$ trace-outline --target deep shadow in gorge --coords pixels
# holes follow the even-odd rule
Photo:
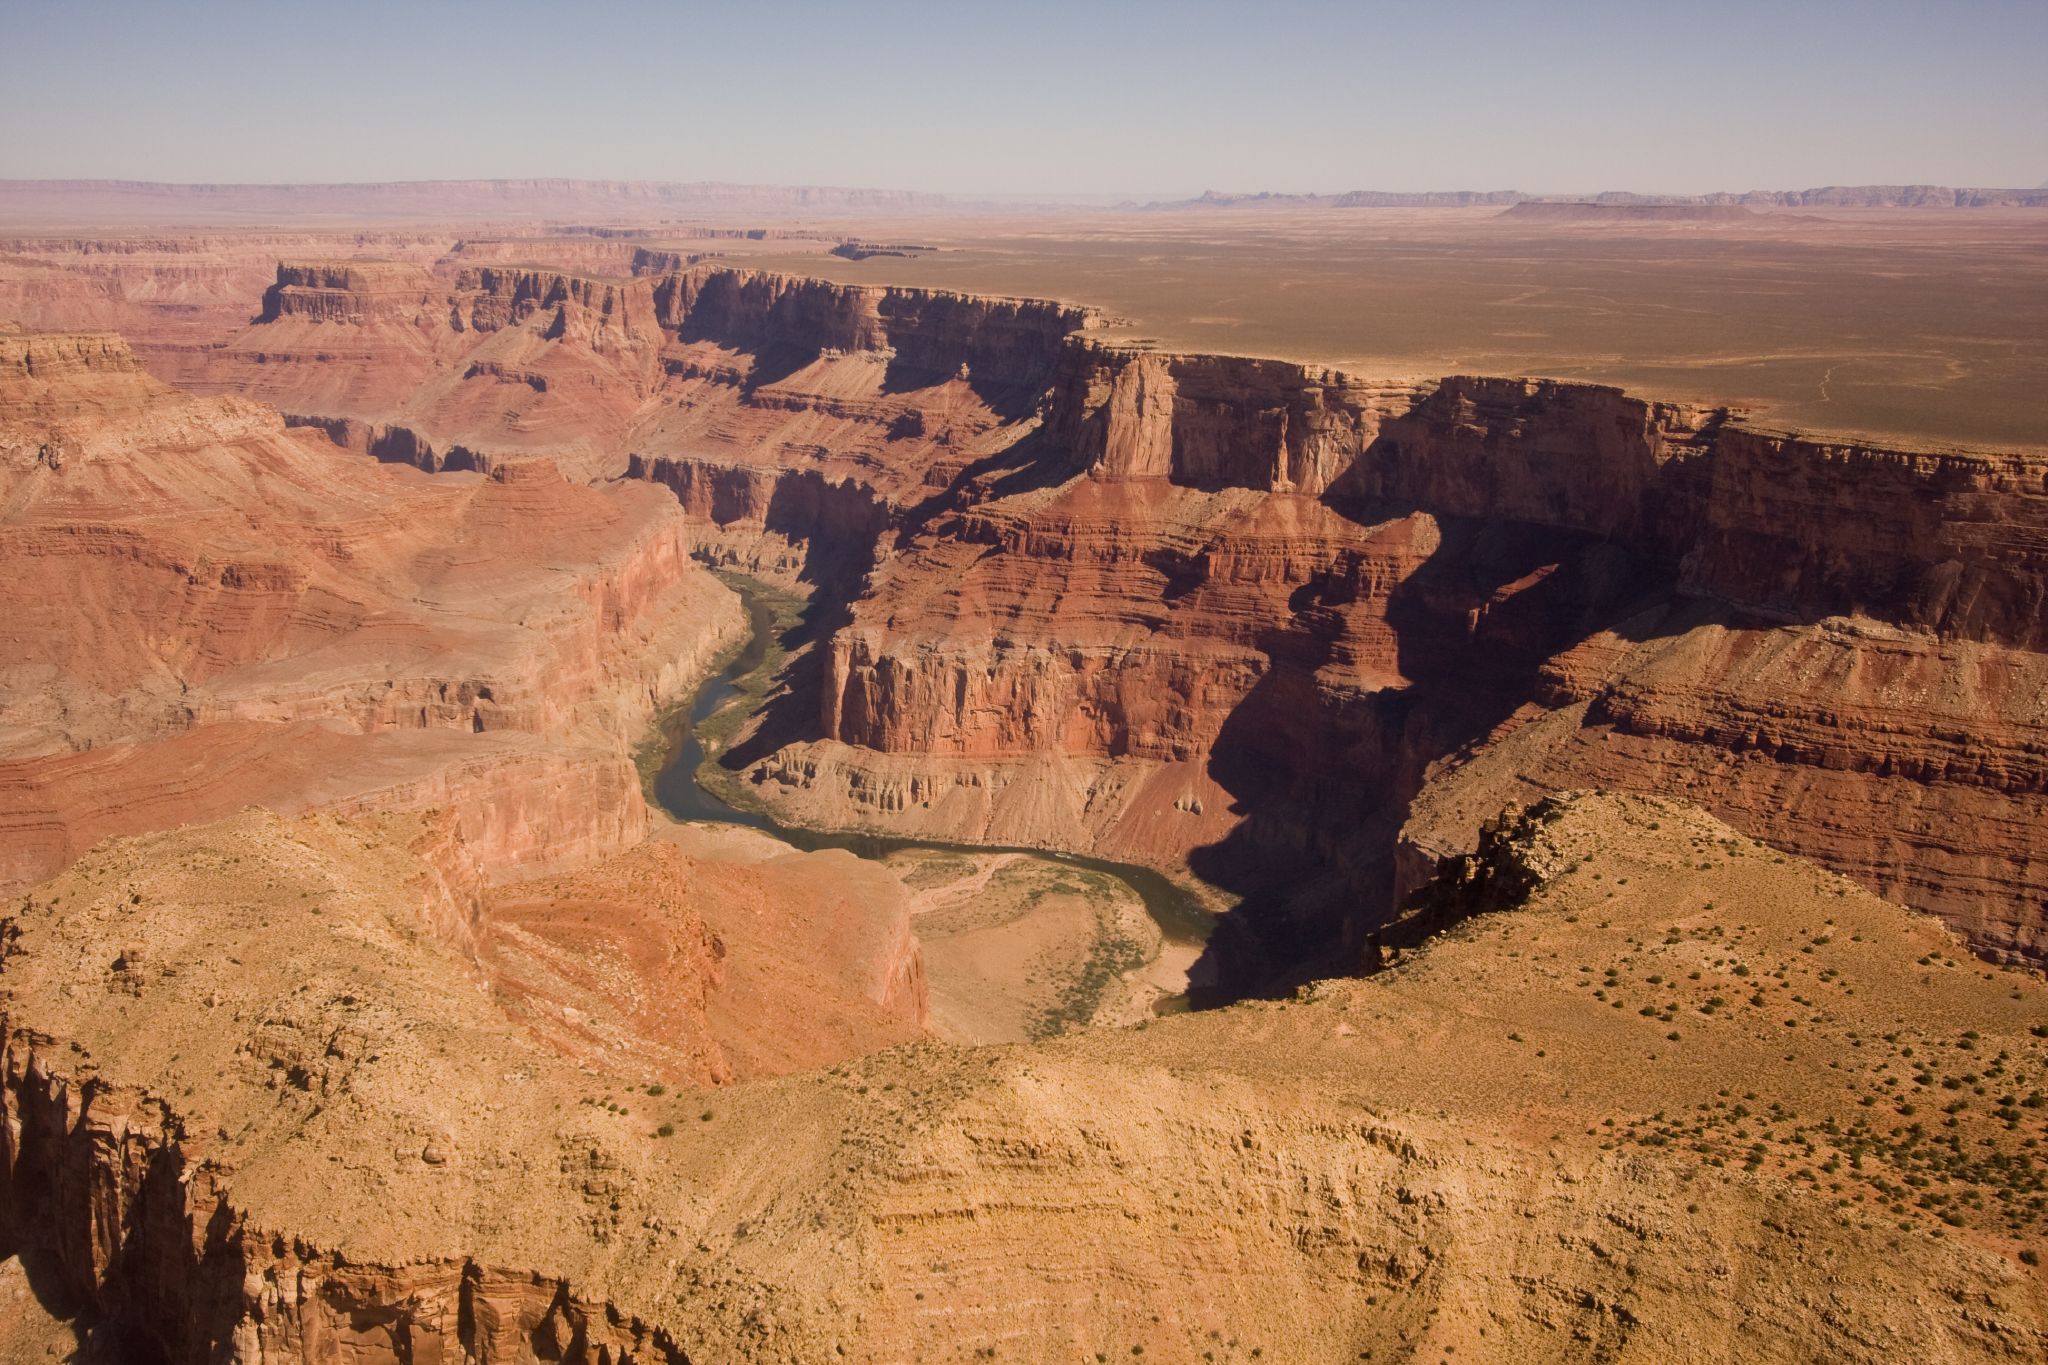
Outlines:
[[[2038,580],[2008,570],[1997,547],[2025,544],[2027,503],[2008,515],[1999,499],[2034,498],[2031,467],[1812,443],[1729,426],[1726,413],[1639,404],[1614,391],[1544,382],[1449,378],[1398,413],[1249,361],[1128,357],[1069,347],[1078,371],[1042,405],[1038,422],[963,467],[942,463],[889,507],[869,493],[868,565],[905,555],[903,579],[820,569],[847,519],[813,514],[838,498],[792,488],[777,530],[811,545],[805,577],[833,592],[804,623],[806,650],[770,703],[760,732],[724,760],[734,770],[828,733],[825,642],[856,618],[879,625],[880,653],[936,648],[886,611],[915,609],[920,547],[971,537],[982,560],[1007,556],[986,620],[1035,622],[1046,646],[1075,646],[1069,674],[1042,689],[1051,716],[1078,704],[1090,756],[1150,752],[1203,761],[1237,821],[1226,836],[1187,853],[1190,870],[1234,899],[1199,964],[1220,1000],[1284,991],[1308,976],[1356,971],[1369,934],[1395,911],[1396,877],[1416,873],[1398,842],[1431,769],[1481,745],[1525,705],[1546,706],[1607,674],[1600,649],[1546,679],[1549,661],[1605,630],[1623,645],[1716,622],[1749,634],[1851,615],[1942,638],[2029,649],[2038,632]],[[1616,786],[1684,782],[1751,742],[1753,701],[1714,697],[1694,731],[1677,722],[1663,756],[1607,767]],[[1861,769],[1857,744],[1812,696],[1804,714],[1769,718],[1768,758],[1784,769]],[[1873,772],[1888,780],[2029,791],[2030,774],[1992,771],[1930,732],[1929,756]],[[1228,686],[1151,707],[1127,689],[1181,686],[1161,658],[1182,637],[1227,659]],[[1153,624],[1151,658],[1118,677],[1114,630],[1060,635],[1062,610],[1116,621],[1122,607]],[[1786,848],[1855,867],[1840,838],[1811,822]],[[1621,698],[1593,696],[1593,718],[1618,705],[1648,744],[1661,743],[1667,721]],[[843,735],[882,751],[914,751],[920,741],[907,720],[895,736]],[[973,642],[961,642],[936,664],[981,679]],[[1155,827],[1132,846],[1179,852]],[[1273,527],[1292,525],[1306,537],[1275,551]],[[1036,716],[1038,749],[1068,744]],[[1570,785],[1589,764],[1529,779]],[[1263,524],[1246,512],[1253,498],[1276,500]],[[1019,752],[1014,737],[986,750],[997,763]],[[1154,728],[1142,736],[1127,716],[1149,709]],[[1317,516],[1292,519],[1319,485]],[[1212,499],[1162,499],[1162,484]],[[958,573],[969,555],[929,558]]]
[[[1431,764],[1480,741],[1539,691],[1541,667],[1559,650],[1642,614],[1671,591],[1671,573],[1598,536],[1519,524],[1445,517],[1436,550],[1387,591],[1379,608],[1398,645],[1382,687],[1349,691],[1326,685],[1316,675],[1337,656],[1350,612],[1375,612],[1354,565],[1343,555],[1291,594],[1288,614],[1259,640],[1269,666],[1223,721],[1209,755],[1208,774],[1230,794],[1239,823],[1224,840],[1192,850],[1187,864],[1198,877],[1235,898],[1236,906],[1219,917],[1194,975],[1209,983],[1190,995],[1203,1008],[1251,996],[1285,994],[1307,978],[1357,972],[1369,932],[1393,914],[1394,847],[1411,802]],[[780,641],[791,657],[759,710],[755,731],[717,759],[735,775],[784,748],[820,738],[826,646],[849,620],[859,579],[845,571],[883,548],[812,538],[805,575],[815,589],[809,605]],[[978,478],[1051,483],[1058,473],[1013,457],[975,467]],[[1357,505],[1344,510],[1361,532],[1415,514],[1405,506]]]
[[[1208,756],[1208,774],[1229,794],[1238,823],[1225,839],[1190,851],[1189,870],[1234,900],[1205,944],[1190,1002],[1204,1008],[1251,996],[1285,994],[1306,979],[1357,972],[1370,931],[1393,914],[1395,841],[1431,764],[1479,742],[1538,692],[1541,668],[1558,651],[1636,615],[1673,591],[1674,573],[1599,535],[1514,522],[1429,515],[1413,505],[1335,495],[1324,502],[1357,528],[1357,537],[1289,595],[1286,611],[1257,640],[1268,666],[1222,721]],[[964,469],[931,497],[891,515],[870,490],[796,474],[778,479],[765,528],[802,546],[811,602],[780,641],[791,657],[758,710],[754,730],[715,760],[729,773],[740,774],[782,749],[822,738],[827,650],[886,560],[921,538],[946,534],[944,518],[973,505],[1054,486],[1078,473],[1072,456],[1037,431]],[[1439,536],[1434,550],[1388,587],[1365,564],[1373,530],[1420,516]],[[1351,634],[1358,621],[1378,617],[1392,633],[1396,648],[1377,670],[1379,686],[1333,684],[1318,673],[1362,646]],[[1198,566],[1169,564],[1163,600],[1170,606],[1200,588]]]
[[[1544,661],[1568,646],[1632,617],[1670,587],[1670,579],[1611,542],[1587,535],[1519,524],[1443,518],[1437,550],[1387,592],[1383,615],[1398,644],[1387,686],[1348,692],[1318,683],[1317,672],[1332,661],[1346,608],[1358,604],[1358,585],[1336,565],[1293,594],[1293,617],[1263,640],[1269,670],[1225,719],[1211,751],[1208,774],[1231,795],[1239,822],[1224,840],[1191,850],[1187,863],[1198,876],[1236,898],[1209,943],[1202,966],[1217,985],[1199,1005],[1289,992],[1309,978],[1357,973],[1371,932],[1393,915],[1396,840],[1430,766],[1481,741],[1526,702],[1537,700]],[[1345,510],[1364,527],[1409,514],[1414,509],[1360,506]]]
[[[788,656],[756,713],[754,729],[717,757],[716,763],[729,773],[740,774],[784,747],[817,738],[820,730],[820,703],[824,679],[825,645],[850,619],[850,598],[818,588],[792,625],[780,633],[778,642]]]

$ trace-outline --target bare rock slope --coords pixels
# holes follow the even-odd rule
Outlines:
[[[2048,817],[2041,665],[2048,465],[2023,457],[1826,444],[1750,430],[1716,412],[1654,404],[1588,386],[1465,378],[1408,393],[1274,363],[1131,354],[1069,342],[1042,428],[1015,446],[1016,463],[967,476],[943,508],[911,517],[823,653],[818,736],[757,759],[759,790],[806,820],[1055,845],[1074,838],[1113,855],[1184,866],[1250,900],[1249,919],[1282,957],[1320,939],[1350,952],[1438,854],[1469,847],[1479,822],[1507,801],[1592,779],[1648,791],[1684,790],[1744,827],[1958,923],[1986,950],[2037,958],[2043,941],[2038,830]],[[1271,904],[1281,869],[1321,876],[1290,904]]]
[[[48,875],[100,837],[224,813],[256,799],[284,808],[352,801],[358,808],[442,805],[458,811],[465,841],[499,875],[597,855],[638,841],[648,820],[628,753],[657,707],[693,679],[740,623],[731,595],[694,565],[676,505],[654,489],[573,487],[546,461],[507,464],[488,475],[439,480],[346,455],[321,437],[291,433],[274,412],[241,398],[180,395],[142,372],[117,337],[0,333],[0,559],[6,566],[0,674],[0,825],[9,830],[0,878],[18,885]]]
[[[1388,931],[1379,973],[1276,1002],[1006,1049],[921,1045],[701,1099],[566,1058],[507,1019],[445,923],[414,821],[244,815],[222,825],[109,845],[14,907],[6,921],[4,1133],[13,1235],[52,1255],[104,1323],[181,1360],[234,1352],[271,1359],[922,1359],[1124,1357],[1307,1360],[1440,1352],[1516,1359],[2005,1360],[2048,1349],[2048,1290],[2015,1253],[2043,1242],[2043,986],[2029,974],[1983,969],[1944,928],[1668,801],[1583,795],[1500,827],[1422,901],[1417,934]]]
[[[1505,801],[1587,781],[1692,794],[1728,819],[1963,926],[1983,950],[2038,958],[2044,930],[2037,829],[2048,814],[2040,671],[2048,472],[2038,457],[1820,441],[1750,428],[1724,411],[1648,401],[1597,386],[1478,377],[1390,385],[1311,366],[1102,344],[1084,307],[801,280],[597,239],[537,237],[424,260],[286,260],[252,316],[207,347],[151,354],[157,369],[199,389],[263,396],[340,444],[432,469],[485,467],[545,449],[575,475],[627,471],[673,489],[695,554],[821,591],[817,639],[745,762],[761,800],[806,823],[1085,849],[1193,873],[1238,903],[1242,960],[1344,966],[1437,854],[1470,848],[1479,821]]]

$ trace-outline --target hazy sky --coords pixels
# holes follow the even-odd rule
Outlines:
[[[1893,182],[2035,186],[2048,178],[2048,0],[1939,2],[1528,0],[1524,3],[1264,3],[854,0],[744,4],[415,0],[0,0],[0,176],[232,181],[315,181],[547,175],[883,186],[969,193],[1149,194],[1214,189],[1482,188],[1685,191]]]

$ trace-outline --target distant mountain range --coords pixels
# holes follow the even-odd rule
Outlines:
[[[1943,208],[2006,207],[2048,207],[2048,185],[2036,188],[1961,188],[1927,185],[1877,185],[1778,191],[1719,192],[1696,195],[1652,195],[1614,190],[1589,196],[1531,194],[1515,190],[1414,192],[1358,191],[1338,194],[1230,193],[1207,191],[1195,198],[1126,204],[1122,207],[1155,210],[1260,207],[1454,207],[1519,204],[1525,202],[1576,202],[1609,205],[1669,205],[1822,208],[1935,207]]]
[[[174,222],[195,219],[331,216],[340,218],[477,219],[646,216],[650,210],[693,215],[732,213],[821,215],[932,210],[950,206],[946,197],[907,191],[839,187],[751,185],[720,182],[675,182],[532,178],[317,184],[185,184],[116,180],[0,180],[0,220]]]
[[[827,217],[856,215],[1087,210],[1094,206],[1011,199],[1001,203],[970,197],[859,187],[757,185],[732,183],[527,178],[312,184],[171,183],[121,180],[0,180],[0,224],[172,224],[308,219],[450,221],[541,220],[595,222],[666,217]],[[1357,208],[1510,206],[1526,202],[1572,202],[1605,205],[1728,205],[1767,208],[1962,208],[1996,206],[2048,207],[2048,187],[1997,189],[1915,185],[1838,187],[1682,196],[1611,192],[1588,196],[1545,195],[1513,190],[1408,192],[1360,190],[1337,194],[1235,193],[1209,191],[1193,198],[1117,204],[1119,210],[1164,211],[1275,207]]]

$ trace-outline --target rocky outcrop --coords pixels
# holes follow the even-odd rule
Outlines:
[[[1620,755],[1627,730],[1656,757],[1602,771],[1615,786],[1710,782],[1731,735],[1802,800],[1796,815],[1712,797],[1714,810],[1752,830],[1775,820],[1787,845],[1952,916],[1998,952],[2033,943],[2039,880],[2024,849],[2041,759],[2022,687],[1984,684],[1939,719],[1909,703],[1874,745],[1842,698],[1903,696],[1874,641],[1900,630],[1919,659],[1896,675],[1949,679],[1967,645],[1993,677],[2031,678],[2044,612],[2043,467],[2037,458],[1823,440],[1758,430],[1726,410],[1646,400],[1593,384],[1475,377],[1387,385],[1292,362],[1158,352],[1092,337],[1099,317],[1064,305],[838,284],[701,263],[652,275],[603,279],[499,263],[458,266],[445,292],[464,325],[305,324],[326,356],[344,335],[406,356],[410,415],[373,418],[352,394],[299,406],[345,443],[430,468],[498,464],[556,441],[571,478],[620,470],[675,490],[696,556],[828,592],[827,627],[774,733],[787,747],[755,763],[758,788],[808,820],[1043,844],[1071,829],[1085,847],[1203,871],[1240,896],[1285,869],[1313,903],[1280,956],[1320,940],[1343,962],[1429,858],[1466,847],[1487,811],[1447,798],[1444,822],[1408,806],[1533,714],[1582,714],[1602,754]],[[1824,668],[1831,692],[1785,663],[1767,700],[1743,672],[1765,655]],[[1577,742],[1532,767],[1522,797],[1571,782]],[[1848,827],[1917,808],[1920,834],[1869,840]],[[1023,773],[1070,764],[1045,802],[1019,802]],[[248,327],[247,354],[275,355],[295,320]],[[1694,633],[1651,650],[1633,631]],[[1678,658],[1728,674],[1678,680]],[[1962,837],[1934,829],[1969,808]]]
[[[541,1342],[558,1358],[683,1362],[687,1355],[637,1322],[618,1322],[607,1306],[581,1300],[568,1283],[526,1271],[505,1272],[462,1260],[398,1266],[366,1265],[248,1227],[226,1181],[188,1150],[174,1114],[147,1092],[88,1085],[83,1089],[12,1029],[3,1053],[5,1136],[0,1138],[0,1168],[8,1182],[7,1230],[13,1244],[49,1248],[58,1274],[90,1303],[99,1336],[163,1359],[195,1362],[234,1355],[311,1362],[343,1353],[364,1361],[395,1362],[459,1355],[477,1359],[531,1359]]]
[[[0,387],[4,449],[0,837],[19,882],[77,863],[11,903],[0,933],[0,1219],[135,1353],[182,1359],[533,1359],[1266,1358],[2008,1359],[2042,1354],[2041,1223],[2039,982],[1968,966],[1962,939],[1785,850],[1946,914],[1981,951],[2039,954],[2041,469],[2023,458],[1884,450],[1757,433],[1725,414],[1540,380],[1374,386],[1299,365],[1099,347],[1055,307],[711,274],[635,282],[491,261],[416,320],[372,315],[376,289],[313,276],[228,359],[363,405],[306,404],[325,440],[240,397],[174,398],[84,342]],[[686,563],[692,553],[805,576],[829,606],[746,753],[758,793],[813,822],[1098,850],[1197,872],[1234,900],[1209,951],[1244,967],[1228,990],[1271,992],[1317,970],[1381,970],[1274,1000],[1000,1050],[931,1047],[911,902],[888,867],[693,827],[648,844],[623,746],[701,665],[733,606]],[[1586,783],[1689,794],[1732,825],[1662,799],[1577,796],[1479,831],[1508,803]],[[219,814],[252,800],[312,817],[259,812],[83,853],[95,838]],[[1904,1123],[1944,1079],[1966,1100],[1920,1131]],[[424,473],[462,445],[491,471]],[[353,458],[335,444],[394,442],[391,465]],[[1397,885],[1432,889],[1390,926]],[[579,419],[590,444],[543,455]],[[634,482],[586,485],[634,455]]]
[[[16,330],[0,330],[0,374],[4,374],[16,401],[28,402],[24,388],[31,383],[57,383],[78,375],[136,374],[141,370],[125,343],[116,335],[108,333],[32,333]]]
[[[469,264],[470,253],[454,252],[436,276],[415,265],[354,261],[281,263],[258,318],[226,342],[180,354],[175,377],[188,388],[246,393],[314,422],[407,432],[418,449],[547,454],[578,475],[617,475],[636,453],[648,460],[702,458],[707,445],[827,464],[836,480],[852,475],[885,484],[902,464],[875,458],[889,444],[925,448],[957,467],[979,456],[978,438],[1030,411],[1050,378],[1066,335],[1100,323],[1090,310],[1036,301],[854,286],[705,264],[636,247],[611,277],[507,261]],[[920,487],[930,455],[910,462],[905,489]],[[592,259],[581,243],[569,258]]]
[[[270,324],[288,317],[311,321],[353,324],[419,321],[434,308],[438,291],[432,275],[418,267],[396,263],[349,261],[280,263],[275,283],[265,292],[257,322]]]
[[[643,344],[652,339],[655,326],[653,291],[648,285],[565,274],[559,270],[486,266],[459,272],[455,289],[466,309],[466,325],[481,333],[518,325],[539,312],[553,310],[542,336],[557,341],[568,335],[575,317],[584,342],[600,352],[612,344]]]
[[[2042,460],[2027,457],[1908,451],[1807,440],[1729,425],[1723,412],[1636,400],[1612,389],[1552,382],[1452,378],[1418,397],[1284,364],[1084,348],[1064,372],[1049,429],[1095,477],[1113,480],[1153,477],[1197,487],[1322,494],[1341,507],[1414,506],[1435,515],[1516,522],[1602,536],[1644,558],[1678,567],[1681,589],[1789,617],[1864,613],[1953,636],[2038,647],[2047,579],[2041,539],[2048,517]]]
[[[1791,438],[1737,428],[1714,443],[1712,462],[1680,548],[1682,589],[1799,620],[1838,615],[1866,616],[1951,639],[1982,641],[2037,652],[2048,646],[2048,460],[2032,457],[1912,452]]]
[[[1715,410],[1645,402],[1599,386],[1457,377],[1418,395],[1276,362],[1174,356],[1070,342],[1034,454],[1040,486],[1017,496],[974,485],[885,564],[826,653],[819,743],[759,765],[761,788],[807,818],[975,837],[1027,830],[989,801],[1043,756],[1197,768],[1222,789],[1141,779],[1118,787],[1172,793],[1176,814],[1089,799],[1086,817],[1048,816],[1032,843],[1063,822],[1094,848],[1192,866],[1231,889],[1263,900],[1282,866],[1311,913],[1282,912],[1284,956],[1333,933],[1342,959],[1408,886],[1394,836],[1407,808],[1527,706],[1569,708],[1599,694],[1587,716],[1617,756],[1623,728],[1661,757],[1632,767],[1556,753],[1522,794],[1591,778],[1651,790],[1708,781],[1732,747],[1805,792],[1794,818],[1767,800],[1747,810],[1730,793],[1778,789],[1754,770],[1707,799],[1726,817],[1950,917],[1989,951],[2036,951],[2040,876],[2020,832],[2042,820],[2043,743],[2028,684],[1957,687],[1956,656],[1972,651],[2019,679],[2035,671],[2047,581],[2048,466],[2026,457],[1854,447],[1750,430]],[[1478,797],[1442,803],[1456,824],[1415,822],[1419,866],[1462,847],[1491,808]],[[1604,670],[1652,657],[1578,644],[1644,629],[1678,631],[1666,655],[1687,660],[1635,679]],[[1938,719],[1902,700],[1913,687],[1879,659],[1905,651],[1927,659],[1909,672],[1956,703]],[[1825,673],[1777,670],[1768,702],[1750,675],[1763,651],[1830,662]],[[1859,688],[1891,707],[1878,746],[1843,707]],[[1864,840],[1851,828],[1897,829],[1906,802],[1924,808],[1919,837]],[[1243,817],[1225,837],[1183,809],[1196,800]],[[1973,831],[1953,855],[1936,852],[1934,829]],[[1733,633],[1728,649],[1703,648],[1705,620]],[[1861,634],[1828,626],[1839,619],[1879,623]],[[962,759],[982,765],[964,795]]]
[[[258,317],[227,338],[158,362],[184,388],[207,392],[232,390],[273,404],[306,422],[406,435],[419,452],[460,449],[515,455],[547,454],[578,474],[611,473],[635,411],[659,380],[661,339],[652,312],[652,283],[625,278],[597,278],[554,267],[487,264],[465,265],[455,256],[439,275],[416,263],[282,261]]]
[[[1038,300],[1001,299],[939,291],[838,284],[816,279],[701,265],[670,277],[657,286],[656,301],[663,324],[675,329],[683,341],[713,341],[727,348],[758,352],[782,347],[813,355],[825,352],[889,352],[901,383],[917,386],[961,375],[1031,398],[1048,378],[1066,336],[1101,324],[1101,316],[1086,309]]]
[[[1545,666],[1533,702],[1516,710],[1477,748],[1433,769],[1406,816],[1395,895],[1417,883],[1438,856],[1465,848],[1476,825],[1503,804],[1588,781],[1628,789],[1678,791],[1759,837],[1824,861],[1888,896],[1941,913],[1987,955],[2040,962],[2048,946],[2039,906],[2045,868],[2035,833],[2048,816],[2048,712],[2042,708],[2043,655],[1848,620],[1809,625],[1735,625],[1706,604],[1657,609],[1562,653]]]
[[[1880,1363],[1918,1352],[1969,1362],[2039,1355],[2048,1327],[2040,1274],[2013,1254],[2040,1237],[2029,1196],[2039,1105],[1957,1106],[1951,1131],[1973,1162],[1887,1134],[1901,1076],[1954,1077],[1999,1063],[2024,1077],[2040,1062],[2038,981],[1923,966],[1961,951],[1947,932],[1668,801],[1577,797],[1508,823],[1466,884],[1488,909],[1367,980],[1325,983],[1297,997],[1003,1049],[906,1046],[770,1083],[675,1095],[598,1052],[561,1056],[538,1035],[474,982],[482,969],[430,928],[437,888],[412,824],[244,816],[215,828],[113,845],[9,910],[0,983],[0,1217],[110,1336],[177,1363],[237,1354],[287,1361],[448,1358],[631,1361],[1123,1356],[1312,1360],[1413,1353],[1650,1361],[1707,1354]],[[1765,1005],[1745,1004],[1755,965],[1778,964]],[[1706,903],[1740,897],[1741,935]],[[555,920],[556,948],[575,940],[579,914]]]
[[[1,450],[11,465],[27,452],[31,424],[53,424],[102,412],[130,411],[160,387],[145,374],[127,344],[116,334],[100,332],[35,332],[0,324],[0,421],[8,425],[0,430]],[[46,468],[61,469],[67,436],[55,431],[33,445],[33,459]]]
[[[888,506],[873,487],[850,478],[835,482],[815,470],[779,470],[705,460],[634,455],[627,476],[664,485],[674,492],[689,524],[693,550],[702,560],[778,582],[832,583],[836,592],[851,593],[884,553],[882,543],[893,522]]]
[[[285,426],[310,428],[322,432],[338,447],[369,455],[381,461],[407,464],[426,472],[461,471],[491,472],[496,463],[491,456],[456,443],[441,449],[410,428],[401,425],[369,423],[346,417],[327,417],[283,413]]]
[[[0,823],[14,831],[4,876],[13,883],[45,877],[97,839],[178,819],[209,818],[258,799],[292,811],[323,803],[450,807],[497,879],[595,857],[640,839],[648,818],[629,756],[660,707],[681,694],[741,625],[735,599],[693,565],[683,515],[666,493],[636,484],[603,491],[568,483],[549,461],[493,461],[491,475],[444,482],[376,465],[289,432],[274,413],[238,399],[179,396],[138,371],[127,351],[109,339],[15,339],[16,365],[0,378],[0,557],[8,565],[7,656],[0,678]],[[325,422],[322,429],[381,448],[413,436]]]
[[[434,1358],[684,1361],[675,1339],[520,1257],[499,1265],[430,1249],[450,1228],[428,1231],[424,1243],[341,1232],[362,1211],[281,1224],[263,1192],[293,1178],[258,1154],[273,1120],[313,1124],[299,1145],[300,1182],[309,1163],[394,1161],[401,1181],[444,1185],[482,1150],[432,1111],[453,1093],[422,1097],[405,1116],[383,1109],[378,1076],[455,1062],[432,1038],[447,1028],[480,1049],[470,1060],[547,1066],[543,1055],[500,1040],[506,1026],[476,989],[470,921],[447,905],[448,881],[427,857],[443,845],[434,827],[387,819],[361,826],[249,816],[209,834],[177,874],[150,876],[113,920],[107,892],[72,925],[71,953],[122,1002],[96,1029],[65,1029],[63,1045],[38,1028],[56,1022],[34,1008],[50,906],[32,901],[7,919],[0,1069],[0,1219],[10,1243],[47,1256],[51,1273],[89,1307],[99,1337],[167,1360],[352,1358],[393,1362]],[[298,910],[317,930],[226,944],[227,959],[159,930],[209,878],[216,912],[274,913],[230,858],[287,870]],[[179,1049],[210,1013],[246,1026],[242,1039],[199,1044],[214,1061],[209,1101],[145,1076],[164,1045]],[[97,870],[136,872],[157,844],[111,850]],[[426,1007],[419,991],[439,986],[474,1002]],[[195,1110],[228,1100],[204,1126]],[[502,948],[486,960],[492,971],[507,968]],[[666,980],[667,1009],[680,1005]]]
[[[1103,479],[1159,478],[1203,488],[1237,487],[1320,495],[1373,443],[1382,422],[1414,400],[1405,389],[1361,382],[1326,369],[1232,357],[1173,355],[1109,346],[1082,346],[1067,352],[1053,393],[1048,432],[1079,463]]]
[[[387,265],[408,262],[424,267],[446,246],[446,238],[429,232],[329,233],[280,231],[125,238],[17,238],[0,250],[0,317],[44,333],[96,329],[121,333],[153,374],[176,383],[201,375],[225,338],[248,326],[267,288],[275,284],[279,258],[314,260],[359,253],[377,257]]]

